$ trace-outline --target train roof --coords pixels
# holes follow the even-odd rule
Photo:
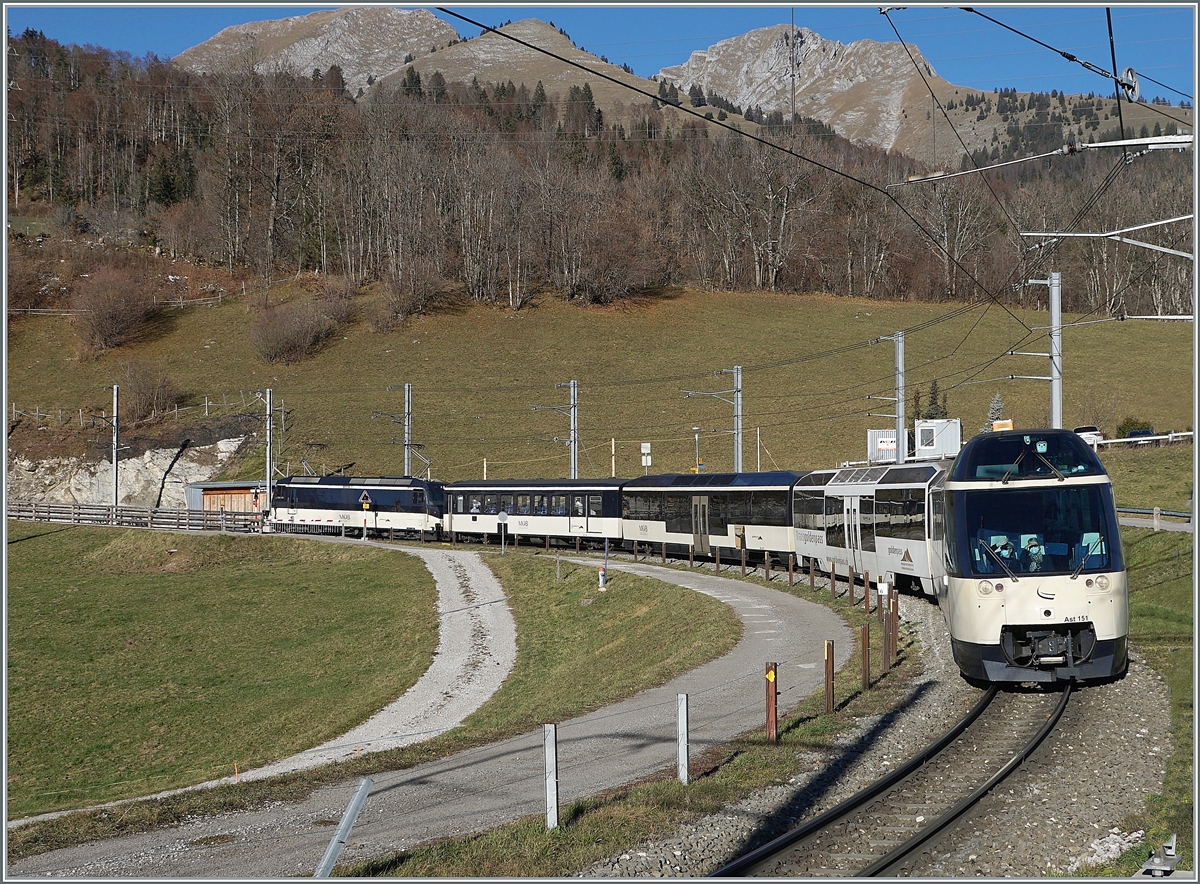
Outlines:
[[[980,434],[968,441],[953,463],[948,481],[968,481],[991,482],[1009,479],[1019,480],[1071,478],[1085,476],[1107,476],[1106,472],[1092,448],[1076,433],[1061,429],[1031,429],[1015,431],[1005,431]]]
[[[720,487],[741,488],[791,486],[800,478],[801,474],[789,471],[768,471],[751,473],[673,474],[638,477],[625,482],[625,488],[682,488],[686,487],[705,488],[716,488]]]
[[[312,485],[324,487],[362,486],[379,487],[420,487],[441,486],[440,482],[405,476],[353,477],[331,475],[327,476],[304,476],[285,477],[274,481],[274,485]]]
[[[457,481],[446,485],[447,490],[476,490],[555,489],[571,490],[606,489],[618,488],[628,480],[613,478],[591,479],[540,479],[493,479],[474,481]]]

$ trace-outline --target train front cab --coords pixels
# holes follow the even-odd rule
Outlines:
[[[1128,602],[1126,576],[1110,480],[1093,452],[1076,434],[1059,429],[977,435],[962,451],[945,483],[934,539],[943,540],[947,573],[938,597],[950,629],[954,659],[967,678],[988,682],[1041,682],[1101,680],[1123,674],[1127,664]]]

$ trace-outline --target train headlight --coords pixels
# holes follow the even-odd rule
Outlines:
[[[1100,575],[1095,578],[1095,584],[1098,589],[1102,591],[1107,591],[1110,586],[1110,579],[1105,575]]]
[[[990,595],[993,591],[993,586],[991,582],[984,580],[979,582],[977,589],[981,595]]]

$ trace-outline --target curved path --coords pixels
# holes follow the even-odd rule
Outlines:
[[[742,640],[727,655],[654,689],[558,726],[559,796],[563,804],[674,766],[677,694],[689,694],[690,742],[693,755],[763,724],[765,662],[778,662],[779,709],[783,712],[823,685],[824,640],[835,640],[835,665],[842,666],[852,651],[852,634],[838,616],[825,608],[781,591],[701,572],[687,572],[610,560],[609,570],[641,574],[708,594],[731,606],[745,625]],[[303,801],[259,811],[221,815],[189,821],[177,828],[106,840],[25,859],[8,867],[8,876],[131,877],[277,877],[313,874],[358,781],[322,788]],[[350,862],[392,853],[435,838],[482,831],[526,815],[545,813],[542,721],[531,721],[529,733],[405,770],[373,775],[374,786],[340,860]],[[609,591],[619,591],[619,581],[612,581]]]
[[[346,734],[313,749],[246,773],[243,779],[258,779],[350,758],[357,754],[396,748],[429,739],[455,727],[493,695],[507,677],[516,661],[516,628],[501,585],[475,552],[403,547],[403,551],[423,558],[438,587],[439,643],[429,669],[403,696]]]

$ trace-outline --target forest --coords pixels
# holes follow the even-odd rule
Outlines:
[[[901,300],[1034,302],[1046,288],[1021,284],[1051,269],[1063,273],[1064,310],[1112,315],[1191,312],[1191,261],[1102,238],[1040,239],[1019,234],[1043,231],[1109,232],[1190,214],[1193,188],[1191,152],[1157,150],[1142,156],[1098,149],[1011,165],[994,172],[905,185],[926,172],[905,157],[856,146],[818,126],[726,119],[753,138],[696,116],[684,123],[633,93],[619,118],[596,107],[589,84],[549,95],[540,83],[457,83],[409,69],[398,85],[351,98],[336,66],[306,76],[257,70],[252,55],[216,75],[195,76],[153,56],[139,59],[93,46],[68,48],[31,30],[9,40],[7,176],[9,216],[41,213],[65,231],[251,276],[265,288],[288,275],[315,272],[353,288],[377,282],[388,295],[379,327],[389,328],[449,291],[514,309],[546,294],[590,304],[607,304],[673,284],[736,292],[761,289]],[[9,266],[10,307],[67,306],[89,289]],[[1140,230],[1134,237],[1188,251],[1191,222]],[[1090,134],[1097,142],[1120,136],[1110,131]]]

